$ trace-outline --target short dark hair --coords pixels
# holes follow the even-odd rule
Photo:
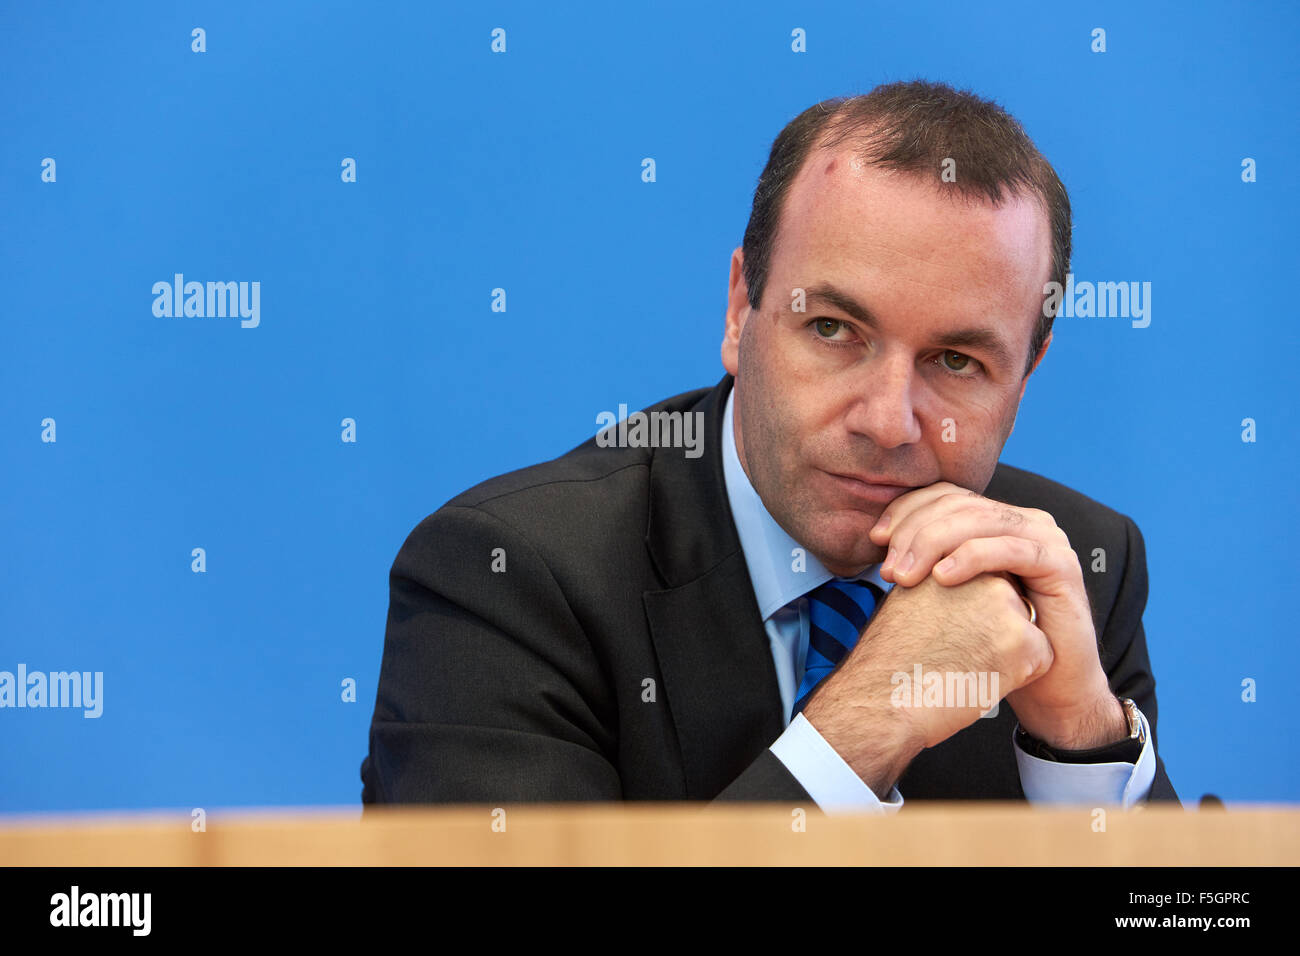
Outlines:
[[[743,271],[751,307],[759,309],[768,274],[785,195],[814,145],[829,150],[850,139],[860,160],[881,168],[937,176],[945,159],[954,159],[958,178],[951,184],[963,198],[984,198],[1000,206],[1004,193],[1035,196],[1048,214],[1052,248],[1050,279],[1064,287],[1071,254],[1071,208],[1067,192],[1050,163],[1041,154],[1018,122],[994,102],[943,84],[919,80],[879,85],[867,94],[832,98],[809,107],[788,124],[777,137],[755,191],[751,214],[743,240]],[[1056,309],[1041,311],[1032,337],[1024,374],[1028,375],[1038,352],[1050,334]]]

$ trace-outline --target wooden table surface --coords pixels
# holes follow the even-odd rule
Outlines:
[[[787,805],[609,804],[490,807],[383,807],[361,813],[358,807],[210,811],[198,833],[188,813],[103,814],[79,816],[0,816],[0,865],[46,866],[377,865],[1142,865],[1252,866],[1300,864],[1300,810],[1281,805],[1193,811],[1153,805],[1137,811],[1030,807],[1020,803],[932,803],[910,806],[894,816],[828,815]]]

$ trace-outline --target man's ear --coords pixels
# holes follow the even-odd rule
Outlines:
[[[737,376],[739,365],[739,349],[741,333],[751,310],[748,299],[748,292],[743,273],[743,247],[737,247],[732,253],[730,269],[728,300],[725,318],[724,335],[721,346],[721,354],[722,364],[732,376]]]

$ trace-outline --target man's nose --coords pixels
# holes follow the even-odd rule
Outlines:
[[[920,441],[923,433],[916,412],[916,397],[913,390],[922,386],[910,357],[901,356],[879,356],[864,366],[853,386],[857,397],[849,411],[846,424],[851,432],[862,434],[880,447],[891,448]]]

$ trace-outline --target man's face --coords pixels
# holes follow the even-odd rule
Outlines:
[[[734,250],[722,361],[736,379],[734,406],[736,448],[748,477],[775,521],[834,573],[850,577],[885,556],[866,536],[890,500],[914,488],[945,480],[983,493],[1011,430],[1025,385],[1024,367],[1050,268],[1048,217],[1031,198],[1009,199],[998,209],[943,193],[944,183],[863,165],[846,149],[832,154],[814,148],[787,193],[760,310],[750,309],[741,269],[742,250]],[[806,311],[793,311],[795,289],[804,289]]]

